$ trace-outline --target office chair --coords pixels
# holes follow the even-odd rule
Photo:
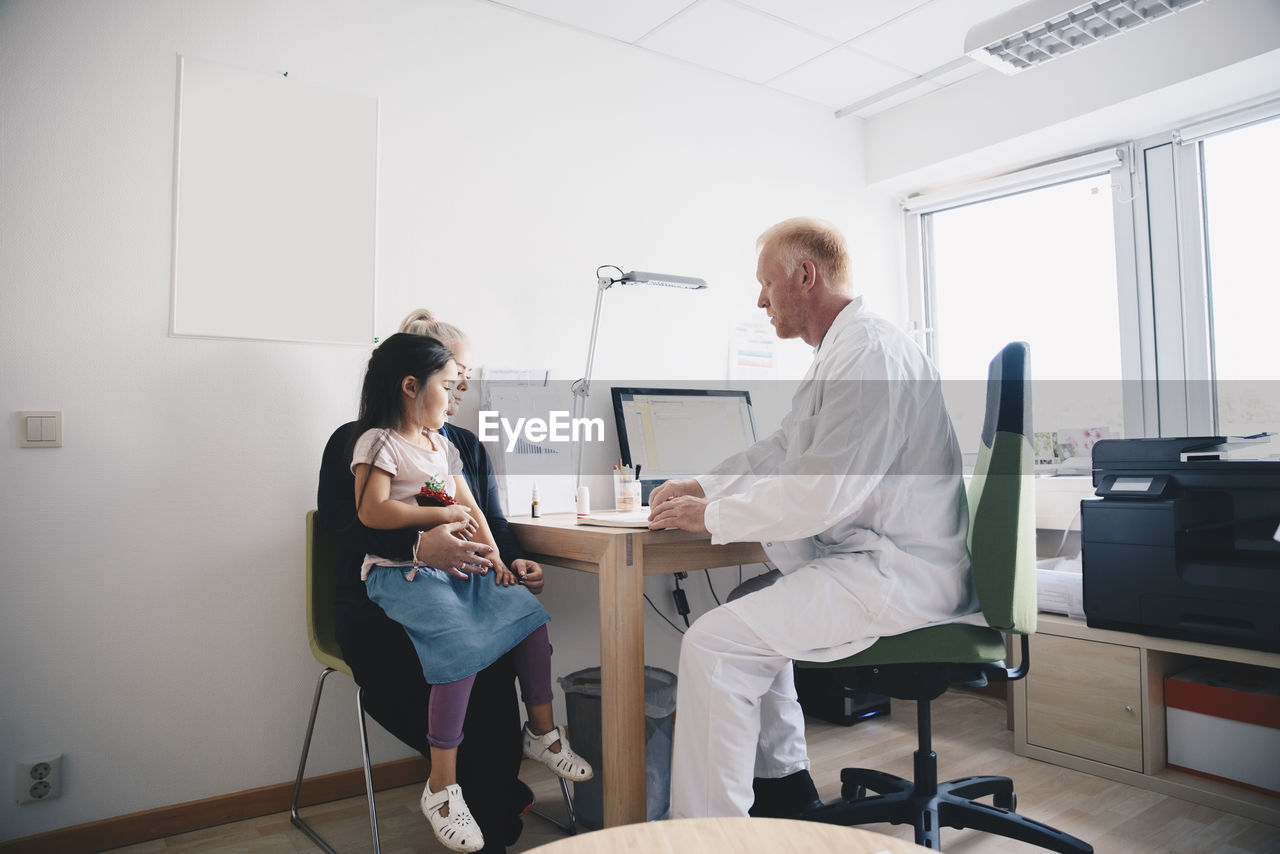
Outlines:
[[[352,672],[343,659],[335,634],[333,602],[335,598],[336,576],[340,551],[337,544],[318,526],[316,510],[306,513],[306,543],[307,582],[306,605],[308,636],[313,656],[323,667],[318,679],[311,708],[291,803],[291,823],[302,831],[327,854],[337,853],[299,814],[299,803],[304,773],[323,687],[328,676],[337,670],[352,678]],[[380,847],[362,688],[357,688],[356,706],[370,824],[375,854],[380,854]]]
[[[860,654],[828,663],[802,662],[799,666],[856,668],[859,689],[917,702],[918,749],[914,755],[914,781],[874,770],[847,768],[841,771],[841,800],[797,817],[848,826],[873,822],[912,823],[917,844],[940,851],[940,826],[977,829],[1060,852],[1093,852],[1090,844],[1017,813],[1012,781],[1008,777],[976,776],[938,783],[937,758],[931,747],[930,703],[955,682],[976,686],[1024,678],[1030,666],[1028,637],[1036,627],[1034,499],[1032,476],[1033,442],[1028,344],[1016,341],[1004,347],[990,363],[981,449],[968,493],[970,520],[968,536],[975,584],[986,626],[955,622],[882,638]],[[1021,635],[1021,659],[1017,668],[1006,667],[1004,631]],[[975,800],[991,794],[994,806]]]

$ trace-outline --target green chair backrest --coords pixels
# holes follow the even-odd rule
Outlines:
[[[306,605],[308,637],[313,656],[323,665],[350,675],[351,671],[344,662],[341,651],[336,639],[335,616],[336,581],[340,555],[340,550],[336,541],[319,527],[316,510],[306,513],[306,562],[307,566]]]
[[[970,516],[969,543],[975,584],[984,618],[992,628],[1026,634],[1036,631],[1035,518],[1029,355],[1029,346],[1022,341],[1008,344],[990,365],[987,389],[987,410],[979,456],[968,492]]]

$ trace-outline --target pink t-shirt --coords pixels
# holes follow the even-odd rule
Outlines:
[[[425,484],[435,478],[442,482],[443,490],[452,497],[455,493],[454,476],[462,474],[461,458],[455,446],[438,433],[427,434],[434,448],[421,447],[410,442],[394,430],[375,428],[367,431],[360,436],[354,447],[351,467],[353,472],[358,464],[369,464],[391,475],[390,498],[416,506],[416,496]],[[361,578],[366,579],[369,571],[374,565],[413,566],[413,561],[393,561],[368,553],[362,565]]]

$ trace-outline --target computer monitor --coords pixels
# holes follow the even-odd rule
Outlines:
[[[746,390],[612,387],[612,395],[621,455],[625,464],[641,466],[642,499],[647,504],[650,491],[662,481],[704,474],[722,460],[749,447],[756,439],[750,396]]]

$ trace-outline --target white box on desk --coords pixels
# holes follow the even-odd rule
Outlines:
[[[1081,620],[1086,619],[1083,607],[1082,571],[1079,557],[1045,559],[1037,562],[1036,576],[1037,590],[1037,611],[1060,614]]]

